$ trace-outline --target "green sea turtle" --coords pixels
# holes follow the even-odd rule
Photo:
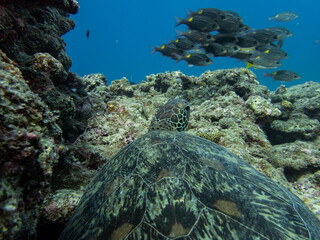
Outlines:
[[[60,237],[59,240],[94,239],[218,239],[224,240],[235,239],[285,240],[320,239],[320,222],[299,198],[257,171],[244,161],[219,145],[199,137],[181,132],[187,128],[190,110],[189,102],[182,99],[171,100],[164,105],[153,119],[148,133],[133,142],[124,148],[105,164],[89,185],[73,215]]]

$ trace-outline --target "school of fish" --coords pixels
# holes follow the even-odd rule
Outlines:
[[[252,67],[256,69],[271,69],[276,68],[282,65],[281,60],[288,58],[288,54],[281,48],[285,39],[293,35],[288,29],[281,27],[273,27],[255,30],[243,23],[243,19],[235,11],[223,11],[216,8],[202,8],[195,12],[190,10],[189,13],[185,19],[177,18],[177,22],[176,26],[183,25],[187,25],[188,31],[184,32],[177,30],[178,34],[176,39],[169,42],[158,47],[153,47],[153,52],[159,52],[164,56],[174,59],[177,62],[184,60],[190,66],[206,66],[213,63],[212,57],[227,57],[234,58],[247,63],[247,68]],[[275,80],[286,81],[290,81],[300,79],[299,75],[291,71],[282,70],[264,76],[271,77]],[[283,12],[269,19],[281,22],[286,21],[291,21],[299,16],[292,12]]]

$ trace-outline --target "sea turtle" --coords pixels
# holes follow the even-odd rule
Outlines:
[[[94,239],[218,239],[224,240],[235,239],[285,240],[320,239],[320,222],[298,197],[257,171],[243,160],[222,147],[205,139],[182,132],[188,127],[190,108],[188,101],[181,99],[174,99],[165,104],[156,115],[152,122],[148,133],[126,146],[105,164],[89,185],[73,215],[60,237],[59,240]]]

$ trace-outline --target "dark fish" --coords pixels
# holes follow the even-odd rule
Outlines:
[[[88,40],[90,33],[90,32],[88,29],[86,32],[86,36]]]
[[[281,22],[291,21],[292,20],[297,18],[299,16],[295,13],[290,11],[286,12],[282,12],[277,14],[276,16],[269,18],[269,20],[275,20]]]
[[[263,46],[257,47],[256,50],[257,50],[255,54],[256,56],[267,55],[269,59],[280,60],[284,59],[289,57],[287,53],[283,50],[279,48],[272,45],[265,45]]]
[[[177,60],[179,56],[183,56],[187,54],[186,53],[183,49],[177,48],[174,44],[170,43],[168,44],[164,44],[160,47],[153,47],[153,49],[152,53],[157,52],[159,52],[163,55],[161,56],[166,56],[171,58]]]
[[[235,19],[232,19],[228,18],[224,20],[219,22],[219,27],[218,31],[221,33],[235,33],[240,32],[240,30],[243,24],[239,21]]]
[[[237,43],[238,41],[238,39],[236,35],[230,34],[219,33],[214,35],[213,34],[214,42],[222,44],[223,43]]]
[[[256,57],[251,57],[246,60],[247,61],[247,65],[246,68],[248,68],[252,67],[256,69],[269,69],[276,68],[282,65],[280,61],[278,60],[271,59],[265,56],[260,56]]]
[[[227,43],[223,44],[223,46],[226,50],[227,52],[227,56],[232,56],[236,54],[240,51],[240,47],[238,45],[231,43]]]
[[[263,29],[264,30],[256,30],[251,33],[249,33],[246,35],[254,38],[261,43],[271,43],[277,41],[277,35],[272,31],[267,30]]]
[[[251,57],[252,55],[252,53],[241,53],[239,52],[235,54],[230,57],[235,58],[241,61],[245,61]]]
[[[188,64],[190,66],[196,65],[197,66],[206,66],[212,64],[213,62],[207,55],[200,53],[191,53],[185,56],[179,56],[176,62],[178,62],[182,60],[185,60]]]
[[[266,28],[265,30],[271,31],[275,33],[277,37],[278,42],[279,41],[289,37],[293,35],[292,34],[288,29],[281,27],[272,27],[270,28]]]
[[[256,39],[250,36],[245,35],[237,37],[238,40],[237,45],[239,45],[241,47],[248,47],[259,46],[261,45],[259,41]]]
[[[199,15],[195,15],[187,19],[176,18],[178,19],[176,26],[183,24],[187,25],[190,29],[195,30],[202,32],[209,32],[214,31],[219,29],[219,27],[216,21],[208,17]]]
[[[186,50],[194,49],[196,46],[192,41],[187,38],[179,38],[176,40],[169,43],[171,43],[175,45],[176,47],[181,49]]]
[[[272,77],[273,79],[274,80],[286,82],[300,79],[301,77],[296,73],[292,71],[286,70],[280,70],[273,73],[265,73],[263,77]]]
[[[241,54],[247,55],[248,57],[252,56],[255,51],[255,47],[249,47],[247,48],[241,47],[236,44],[230,43],[225,43],[227,44],[223,44],[223,46],[227,51],[227,56],[235,58],[238,58],[235,56],[241,56]]]
[[[227,18],[231,18],[235,19],[240,22],[243,22],[243,20],[238,13],[234,12],[235,11],[226,10],[224,11],[223,12]]]
[[[255,53],[256,52],[256,48],[255,46],[251,47],[241,47],[237,45],[239,49],[237,52],[237,53],[241,54],[239,53],[245,54],[249,54],[251,55]]]
[[[177,34],[178,32],[179,36],[183,36],[187,37],[190,40],[195,43],[206,43],[214,40],[214,39],[213,35],[207,32],[201,32],[194,30],[189,30],[188,32],[184,32],[177,30]]]
[[[314,40],[313,46],[314,45],[319,44],[320,42],[320,40]]]
[[[218,43],[209,43],[201,45],[200,44],[200,48],[206,50],[204,51],[208,54],[213,54],[214,57],[221,56],[226,56],[228,52],[227,51],[224,46]]]
[[[199,9],[199,11],[195,12],[190,11],[191,15],[191,16],[198,15],[206,16],[218,22],[221,20],[227,19],[223,11],[220,10],[215,8],[201,8],[203,9]]]
[[[251,30],[251,28],[249,26],[242,23],[240,25],[239,32],[238,33],[244,34]]]

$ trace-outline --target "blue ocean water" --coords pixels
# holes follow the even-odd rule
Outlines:
[[[261,29],[269,27],[285,27],[292,32],[293,36],[284,40],[283,49],[289,54],[289,58],[282,60],[282,66],[276,69],[265,70],[251,69],[257,74],[259,83],[268,86],[269,90],[274,90],[282,84],[289,86],[295,85],[310,81],[320,82],[320,44],[313,45],[314,40],[320,39],[320,0],[270,0],[266,1],[258,0],[227,0],[223,1],[207,0],[172,0],[152,1],[142,0],[138,1],[126,0],[116,1],[78,0],[80,7],[79,13],[71,17],[76,23],[76,28],[64,36],[67,52],[72,59],[73,64],[71,70],[81,76],[93,73],[103,73],[107,78],[109,83],[113,80],[125,77],[130,81],[138,83],[145,79],[146,75],[154,74],[166,71],[174,71],[179,70],[188,75],[198,76],[205,71],[247,66],[244,62],[239,62],[235,59],[225,57],[213,58],[214,64],[203,67],[188,67],[185,61],[177,63],[170,58],[162,57],[160,53],[151,54],[153,46],[159,46],[176,37],[176,29],[187,30],[184,25],[175,28],[176,21],[175,16],[183,18],[188,14],[187,9],[195,10],[208,7],[236,11],[243,19],[243,23],[254,29]],[[302,78],[292,82],[282,82],[274,81],[270,78],[262,78],[263,72],[272,72],[276,70],[291,70],[297,72]],[[291,22],[283,22],[269,21],[268,18],[284,11],[293,11],[300,16]],[[88,29],[90,33],[89,38],[85,37]]]

